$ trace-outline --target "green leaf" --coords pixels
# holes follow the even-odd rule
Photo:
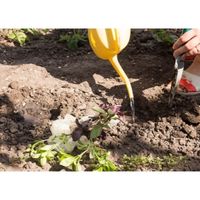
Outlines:
[[[78,171],[82,171],[82,168],[80,163],[77,163],[75,166],[75,170]]]
[[[98,124],[94,126],[90,134],[90,139],[94,139],[101,135],[102,130],[103,128],[102,124]]]
[[[46,157],[48,153],[48,151],[41,151],[43,152],[39,151],[41,152],[37,152],[40,153],[41,157]]]
[[[33,35],[39,35],[40,34],[39,30],[32,28],[28,28],[30,29],[25,29],[25,31],[32,34]]]
[[[101,166],[99,168],[98,166],[95,170],[94,168],[94,171],[102,172],[103,171],[103,167]]]
[[[42,166],[44,166],[47,162],[47,158],[46,157],[42,157],[40,160],[41,167]]]
[[[102,114],[106,114],[106,111],[99,107],[97,108],[93,108],[93,110],[97,112]]]
[[[80,161],[81,157],[77,156],[76,157],[76,158],[74,162],[74,170],[77,171],[81,171],[82,169],[80,163]]]
[[[48,151],[47,154],[47,159],[49,159],[49,160],[53,159],[57,152],[55,151]]]
[[[114,117],[116,115],[112,110],[108,109],[108,111],[107,111],[110,116],[110,117]]]
[[[110,128],[109,124],[105,124],[104,127],[105,128]]]
[[[106,165],[106,160],[104,158],[100,158],[102,159],[99,159],[99,164],[104,165]]]
[[[42,154],[38,154],[32,153],[31,156],[33,159],[38,159],[41,155]]]
[[[66,158],[61,161],[60,164],[61,165],[65,167],[68,167],[73,164],[76,158],[72,156],[67,158]]]
[[[77,149],[81,150],[82,151],[86,150],[89,144],[82,144],[78,142],[77,145]]]
[[[117,166],[111,161],[109,160],[108,159],[107,164],[108,171],[114,171],[118,170]]]
[[[12,40],[14,40],[16,36],[13,32],[9,34],[8,33],[8,38]]]
[[[17,42],[21,45],[19,46],[23,46],[25,43],[27,39],[28,41],[28,37],[23,31],[17,30],[19,31],[15,31],[9,34],[8,33],[8,38]]]
[[[90,159],[94,159],[94,156],[93,151],[90,151],[89,153],[89,157]]]
[[[27,40],[27,35],[25,33],[21,32],[17,32],[16,34],[16,38],[20,45],[20,46],[24,45],[26,40]]]
[[[52,149],[52,145],[46,145],[42,147],[39,149],[42,151],[48,151]]]

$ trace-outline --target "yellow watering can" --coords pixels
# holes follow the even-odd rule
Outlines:
[[[133,120],[135,116],[134,101],[134,97],[131,85],[129,80],[126,74],[119,63],[117,55],[126,47],[128,43],[130,38],[131,30],[129,29],[89,29],[88,32],[89,41],[92,48],[96,55],[100,58],[105,60],[109,60],[113,67],[119,75],[126,86],[130,100],[130,105],[132,112]]]

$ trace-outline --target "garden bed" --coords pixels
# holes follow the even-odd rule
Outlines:
[[[65,44],[58,42],[60,33],[65,30],[52,30],[47,34],[30,40],[25,46],[21,47],[8,40],[2,35],[0,39],[0,171],[42,171],[59,170],[48,164],[43,167],[30,160],[26,161],[20,160],[28,144],[32,144],[35,140],[47,138],[52,134],[49,129],[51,120],[56,120],[58,116],[64,116],[68,113],[78,118],[89,115],[94,113],[93,107],[108,103],[114,105],[121,103],[125,118],[125,123],[120,122],[117,126],[105,131],[106,137],[98,140],[101,147],[111,152],[111,159],[124,170],[194,170],[200,170],[200,97],[185,98],[177,95],[171,109],[168,105],[168,85],[172,79],[174,60],[170,46],[155,39],[151,31],[141,30],[133,30],[130,42],[126,49],[120,54],[119,59],[131,82],[135,96],[136,115],[137,117],[134,123],[130,120],[131,114],[126,89],[118,76],[109,63],[96,57],[87,42],[74,50],[70,50]],[[130,157],[138,156],[143,157],[163,158],[170,155],[179,157],[184,156],[183,160],[172,167],[167,164],[160,168],[148,161],[136,161]],[[123,159],[124,155],[129,156],[128,160]]]

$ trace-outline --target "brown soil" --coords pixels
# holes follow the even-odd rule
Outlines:
[[[88,44],[82,45],[78,49],[73,51],[68,49],[65,44],[58,43],[59,34],[64,30],[52,30],[51,33],[41,37],[34,38],[23,47],[20,47],[4,39],[4,37],[0,38],[0,170],[23,171],[51,170],[51,166],[42,169],[32,161],[22,162],[18,160],[22,155],[28,144],[32,143],[35,139],[45,138],[50,135],[49,126],[50,120],[55,120],[59,115],[64,116],[67,112],[77,117],[90,114],[94,106],[103,103],[122,104],[122,108],[128,118],[130,115],[129,103],[127,95],[126,88],[108,62],[98,59],[91,50]],[[182,164],[174,168],[174,170],[200,170],[200,101],[199,97],[194,97],[186,98],[177,95],[171,109],[168,105],[168,98],[169,94],[167,86],[172,78],[174,61],[170,47],[154,39],[151,32],[143,30],[134,30],[128,47],[120,54],[119,59],[131,81],[135,96],[136,113],[137,118],[135,123],[128,122],[125,124],[121,123],[107,133],[106,140],[101,140],[101,145],[112,152],[113,158],[118,162],[121,157],[125,154],[129,155],[150,154],[161,156],[170,154],[179,155],[186,155],[188,159]]]

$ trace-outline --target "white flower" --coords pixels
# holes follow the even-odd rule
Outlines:
[[[76,122],[76,118],[73,116],[69,114],[67,114],[64,119],[58,119],[52,122],[52,126],[51,124],[50,130],[53,136],[54,135],[60,135],[64,133],[64,134],[69,135],[71,134],[73,130],[73,129],[71,128],[76,126],[75,120]]]
[[[64,118],[69,124],[75,123],[76,122],[76,118],[73,116],[69,114],[66,114]]]
[[[50,126],[50,130],[53,136],[54,135],[59,135],[63,134],[63,133],[67,135],[71,134],[70,127],[66,120],[64,119],[59,119],[54,121],[53,120],[51,127]]]

